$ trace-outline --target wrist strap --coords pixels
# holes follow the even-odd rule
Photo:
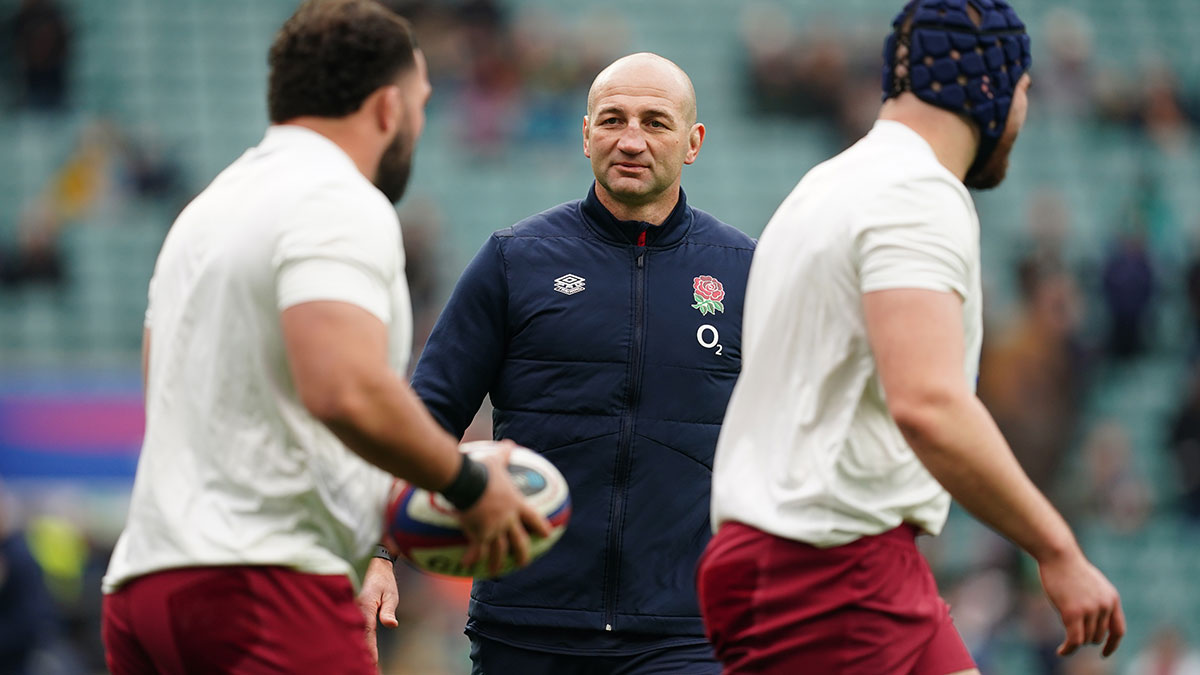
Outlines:
[[[385,559],[394,564],[396,559],[385,546],[381,544],[377,545],[377,549],[373,556],[375,558],[380,558]]]
[[[485,465],[470,458],[467,454],[463,452],[462,460],[458,474],[448,487],[439,493],[459,511],[464,511],[470,508],[479,500],[487,486],[488,478],[488,471]]]

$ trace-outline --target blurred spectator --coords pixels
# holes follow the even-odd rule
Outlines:
[[[44,111],[61,110],[68,103],[68,69],[72,43],[72,31],[66,16],[56,0],[23,0],[11,20],[16,64],[20,83],[19,99],[22,104],[34,110]]]
[[[793,84],[795,77],[793,61],[795,44],[798,39],[790,16],[779,4],[756,2],[744,4],[741,16],[740,38],[746,54],[748,97],[755,107],[756,112],[764,114],[781,114],[801,109],[805,102],[794,99]]]
[[[385,2],[398,13],[411,21],[427,60],[430,80],[434,87],[434,103],[440,95],[440,90],[456,88],[461,85],[470,57],[468,39],[452,3],[441,0],[389,0]]]
[[[1091,429],[1083,445],[1084,480],[1073,483],[1078,495],[1073,500],[1075,507],[1075,516],[1098,521],[1117,533],[1129,533],[1140,529],[1149,516],[1151,503],[1149,487],[1133,465],[1131,443],[1127,432],[1117,421],[1110,420],[1099,423]]]
[[[460,0],[437,2],[426,0],[391,0],[388,4],[413,22],[429,62],[435,100],[449,101],[460,142],[469,153],[486,158],[505,155],[514,141],[553,142],[572,140],[577,136],[582,113],[577,103],[596,73],[626,49],[629,30],[622,17],[611,12],[584,14],[573,26],[548,9],[527,10],[513,18],[506,10],[507,4],[489,0]]]
[[[570,24],[557,15],[544,10],[532,10],[519,15],[510,28],[523,87],[521,100],[522,122],[516,130],[521,140],[537,142],[575,141],[579,134],[580,117],[584,114],[581,104],[594,76],[626,50],[629,29],[621,16],[606,12],[586,13]]]
[[[0,672],[9,675],[64,675],[81,672],[70,647],[63,642],[59,613],[46,586],[42,570],[31,553],[23,530],[18,527],[5,496],[0,493]]]
[[[871,127],[879,107],[878,68],[877,49],[861,47],[865,39],[818,21],[809,21],[802,33],[795,30],[790,15],[779,5],[772,3],[744,4],[741,16],[740,37],[745,54],[748,88],[747,97],[755,113],[793,118],[823,120],[831,123],[840,134],[843,145],[856,140]],[[869,43],[873,46],[879,36],[869,35]]]
[[[1178,76],[1165,60],[1155,59],[1146,64],[1140,77],[1141,89],[1137,121],[1148,136],[1163,151],[1170,154],[1178,154],[1189,148],[1190,126],[1196,122],[1196,111],[1192,103],[1186,99],[1179,85]]]
[[[17,240],[12,247],[0,247],[0,284],[9,287],[17,287],[29,284],[39,284],[58,287],[64,279],[64,267],[58,241],[58,222],[47,208],[38,205],[28,212],[19,223]]]
[[[179,211],[190,196],[184,193],[183,175],[179,165],[168,148],[156,139],[144,137],[136,139],[127,136],[122,143],[123,159],[123,175],[126,190],[138,199],[153,200],[172,207],[172,211]]]
[[[502,29],[502,17],[498,10],[489,11],[486,3],[471,3],[479,5],[461,18],[471,56],[463,88],[458,99],[458,108],[463,118],[459,127],[462,140],[470,150],[479,155],[490,156],[499,154],[515,131],[521,97],[521,81],[511,36]]]
[[[1018,285],[1032,281],[1026,275],[1039,271],[1067,269],[1067,259],[1071,225],[1071,213],[1064,196],[1060,191],[1050,188],[1046,188],[1035,193],[1028,203],[1027,233],[1029,241],[1020,247],[1020,254],[1015,268],[1018,274]]]
[[[48,514],[40,514],[29,519],[26,527],[28,547],[42,569],[46,586],[60,607],[77,606],[84,592],[83,583],[83,573],[87,562],[88,550],[86,539],[77,523],[78,519]]]
[[[1127,125],[1143,132],[1159,150],[1167,154],[1177,155],[1188,151],[1192,146],[1193,127],[1200,122],[1200,101],[1182,87],[1179,76],[1170,63],[1160,55],[1152,54],[1143,60],[1136,72],[1120,71],[1105,71],[1098,76],[1095,85],[1097,109],[1100,119],[1108,122]]]
[[[1079,414],[1087,363],[1077,332],[1081,318],[1082,306],[1073,278],[1061,267],[1029,258],[1023,261],[1018,272],[1021,302],[1017,315],[1007,326],[1001,326],[993,338],[985,342],[980,371],[979,394],[1010,443],[1015,455],[1039,489],[1052,494],[1061,461],[1073,438]]]
[[[1157,629],[1151,638],[1148,645],[1135,655],[1122,675],[1200,675],[1200,653],[1186,643],[1180,630],[1174,625],[1166,624]]]
[[[1153,263],[1141,227],[1136,227],[1118,235],[1105,258],[1101,274],[1102,296],[1107,312],[1109,324],[1107,347],[1110,355],[1121,361],[1139,356],[1145,351],[1155,291],[1156,279]]]
[[[1038,67],[1036,97],[1039,105],[1043,102],[1053,110],[1077,116],[1090,115],[1095,103],[1095,77],[1092,46],[1093,28],[1087,16],[1073,9],[1062,7],[1055,7],[1047,12],[1043,24],[1044,45],[1049,53]]]
[[[518,16],[513,26],[513,43],[516,59],[525,90],[520,103],[525,110],[517,133],[524,138],[535,142],[564,140],[578,134],[578,101],[573,94],[580,85],[579,62],[568,48],[572,37],[562,21],[548,11],[529,11]]]
[[[45,187],[25,209],[18,224],[16,240],[7,244],[0,242],[0,284],[12,287],[33,283],[59,286],[67,276],[60,243],[61,234],[66,227],[102,215],[112,215],[133,204],[137,206],[156,204],[176,211],[184,201],[183,183],[178,163],[159,144],[134,139],[113,122],[101,119],[85,125],[70,155],[49,178]]]
[[[1188,382],[1186,394],[1179,408],[1173,415],[1170,432],[1170,447],[1180,488],[1180,507],[1184,515],[1194,523],[1200,524],[1200,367],[1193,367],[1193,372]]]

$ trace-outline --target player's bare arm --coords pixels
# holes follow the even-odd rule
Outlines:
[[[387,330],[385,324],[367,310],[345,302],[317,301],[294,306],[282,311],[281,322],[290,367],[301,402],[319,420],[328,426],[346,445],[370,463],[425,488],[435,490],[446,487],[456,476],[460,461],[455,442],[427,413],[406,384],[389,369],[387,357]]]
[[[382,321],[362,308],[345,302],[315,301],[288,307],[280,317],[291,372],[301,401],[314,416],[329,427],[348,447],[371,463],[418,486],[435,491],[445,489],[455,478],[463,462],[455,440],[435,422],[409,386],[388,367],[386,328]],[[548,531],[550,527],[525,504],[504,471],[490,467],[487,486],[477,502],[463,512],[464,529],[496,569],[500,565],[509,547],[527,551],[528,539],[523,522],[539,533]]]
[[[1012,540],[1037,560],[1045,590],[1060,614],[1068,633],[1058,652],[1065,656],[1084,643],[1105,643],[1103,654],[1110,655],[1117,647],[1126,629],[1117,591],[1084,556],[1065,521],[1025,475],[991,417],[963,377],[962,302],[954,293],[912,289],[875,291],[862,296],[868,335],[892,417],[923,464],[954,498],[976,516]]]

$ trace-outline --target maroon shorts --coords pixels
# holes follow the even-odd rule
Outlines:
[[[845,545],[824,549],[770,535],[744,524],[729,522],[722,525],[701,559],[697,580],[700,603],[710,641],[728,673],[782,674],[813,673],[837,675],[944,675],[976,667],[950,618],[947,604],[940,598],[929,566],[915,545],[916,528],[906,525],[876,536],[865,537]]]
[[[307,574],[281,567],[235,566],[186,568],[155,573],[131,581],[116,592],[103,597],[102,633],[108,668],[115,675],[166,673],[377,673],[365,643],[365,622],[355,603],[352,585],[345,576]]]

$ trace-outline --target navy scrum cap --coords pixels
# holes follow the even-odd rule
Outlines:
[[[976,170],[986,162],[1004,131],[1017,82],[1031,65],[1030,39],[1024,24],[1006,0],[911,0],[893,21],[893,31],[884,46],[883,100],[911,91],[922,101],[965,115],[974,121],[981,133],[981,143],[971,170]],[[968,5],[980,19],[978,25],[972,18]],[[902,64],[908,71],[897,76],[896,70]],[[911,26],[905,31],[905,24],[911,20]]]

